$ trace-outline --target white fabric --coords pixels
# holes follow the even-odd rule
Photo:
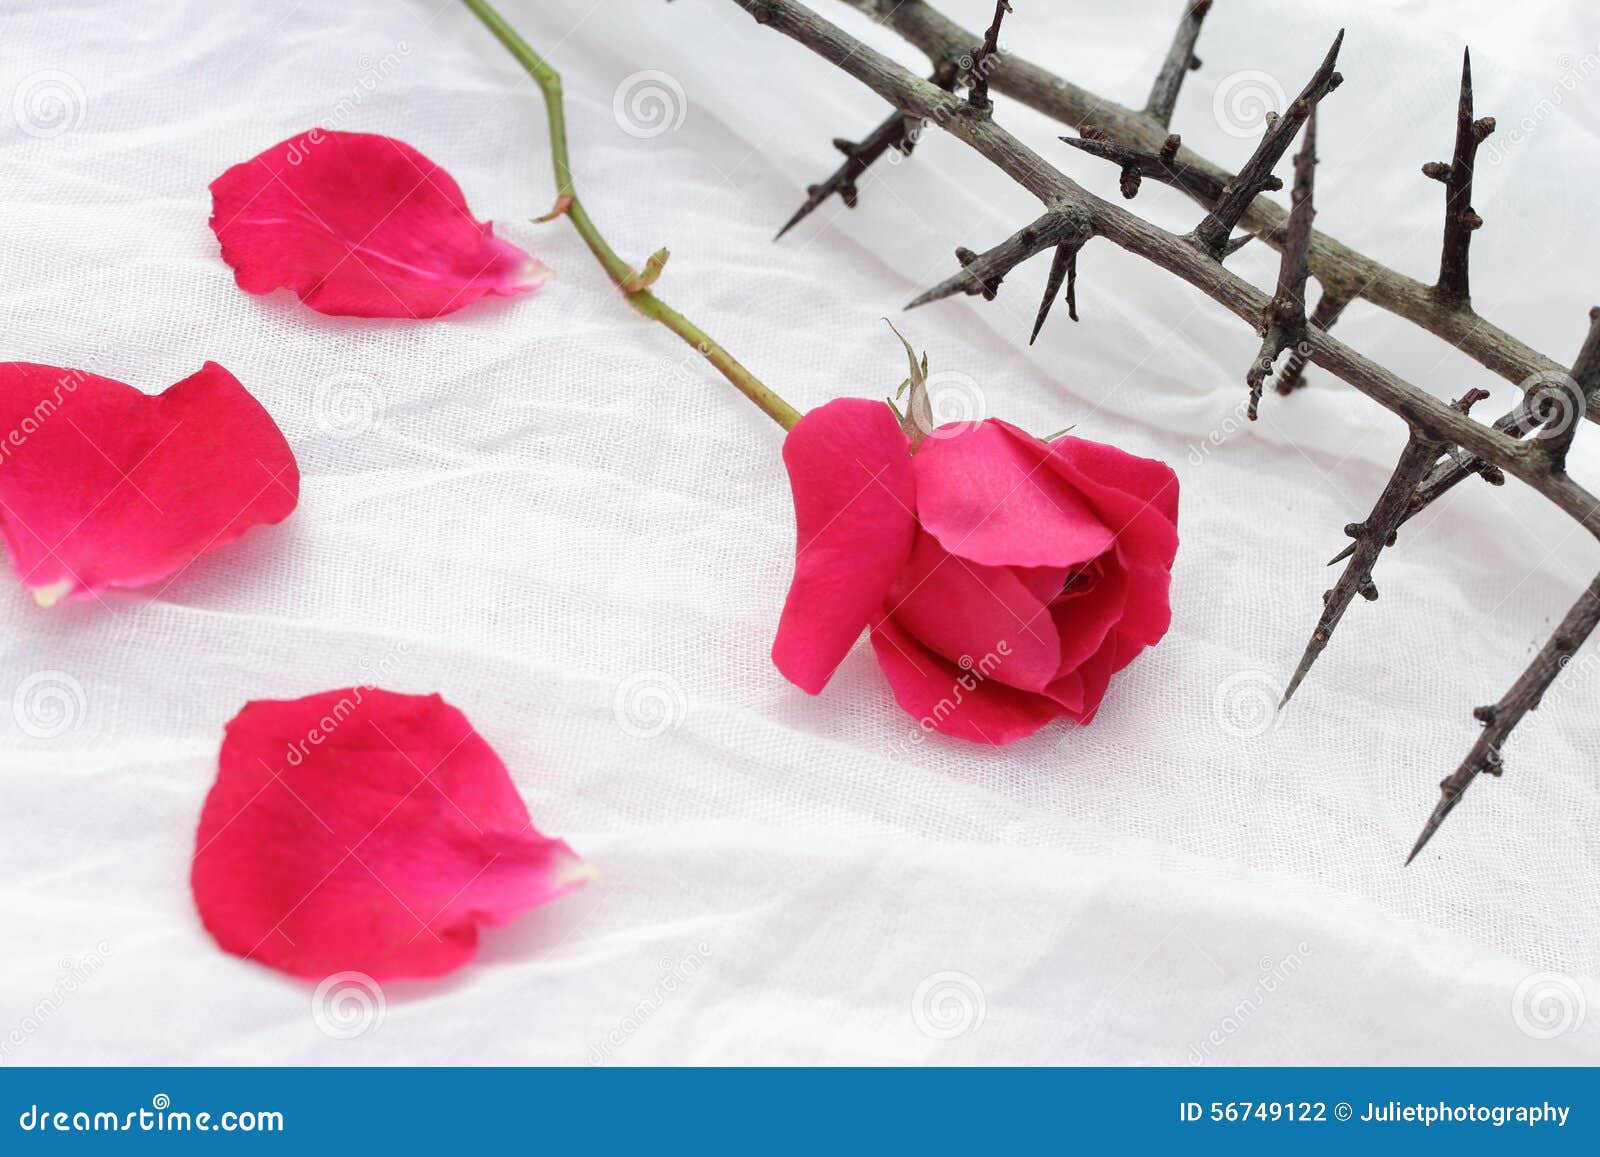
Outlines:
[[[1520,486],[1465,485],[1408,529],[1288,711],[1269,715],[1334,575],[1322,566],[1378,491],[1403,431],[1397,419],[1324,375],[1247,426],[1238,409],[1255,337],[1197,293],[1101,242],[1080,261],[1080,325],[1058,307],[1036,347],[1025,344],[1047,262],[1009,277],[996,303],[964,298],[895,319],[943,377],[942,397],[1045,433],[1064,428],[1172,462],[1184,487],[1171,635],[1119,677],[1092,728],[1059,725],[999,751],[917,736],[862,644],[816,700],[783,682],[766,657],[789,572],[793,528],[777,430],[668,333],[628,311],[566,222],[529,223],[553,198],[543,106],[529,80],[468,13],[452,1],[31,3],[0,15],[2,357],[79,366],[158,390],[216,358],[254,390],[286,430],[306,474],[297,515],[199,563],[157,601],[129,596],[41,611],[16,586],[0,594],[0,913],[0,1043],[4,1062],[1578,1062],[1600,1060],[1600,737],[1590,648],[1510,744],[1504,780],[1480,782],[1415,867],[1402,857],[1477,728],[1469,709],[1500,695],[1597,567],[1591,542]],[[881,318],[1037,211],[1027,198],[951,139],[931,135],[910,161],[874,169],[852,214],[834,201],[776,246],[770,235],[836,160],[829,138],[863,135],[884,113],[872,94],[722,0],[507,0],[505,13],[563,72],[579,188],[608,238],[633,261],[670,244],[661,292],[797,405],[893,389],[905,362]],[[341,1029],[325,993],[219,952],[200,928],[186,886],[192,835],[224,724],[249,698],[288,697],[371,680],[455,702],[506,759],[541,828],[566,837],[605,874],[582,893],[486,936],[481,961],[442,983],[387,985],[385,1015]],[[1340,88],[1321,117],[1318,225],[1423,280],[1435,272],[1441,193],[1416,167],[1450,154],[1461,36],[1471,36],[1481,112],[1501,119],[1478,173],[1474,275],[1480,312],[1559,359],[1577,351],[1600,262],[1593,198],[1600,133],[1600,37],[1587,0],[1394,2],[1350,12]],[[475,210],[559,271],[542,293],[422,325],[339,320],[237,291],[207,227],[209,180],[229,165],[316,123],[402,136],[456,176]],[[1241,83],[1296,91],[1335,31],[1327,5],[1234,0],[1211,14],[1174,125],[1208,156],[1238,163],[1252,147],[1213,106]],[[1009,44],[1109,96],[1137,105],[1168,42],[1177,1],[1058,5],[1025,0],[1008,23]],[[1340,336],[1443,397],[1491,385],[1490,416],[1515,392],[1436,340],[1361,303],[1341,321]],[[1001,97],[998,116],[1082,182],[1115,196],[1115,173],[1055,142],[1063,129]],[[820,10],[918,70],[927,62],[852,10],[820,0]],[[635,88],[653,83],[669,102],[664,132],[622,128]],[[1149,186],[1133,207],[1175,228],[1196,219],[1183,199]],[[1232,264],[1266,286],[1276,257],[1254,246]],[[1600,434],[1584,430],[1577,471],[1593,482]],[[987,0],[939,0],[974,27]]]

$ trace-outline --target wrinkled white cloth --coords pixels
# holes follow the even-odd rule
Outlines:
[[[554,198],[543,105],[530,81],[463,7],[448,1],[26,3],[0,13],[0,357],[81,367],[157,390],[218,359],[265,402],[301,457],[305,497],[295,517],[198,563],[156,601],[129,595],[41,612],[18,586],[0,587],[0,1063],[1589,1062],[1600,1058],[1600,666],[1590,645],[1508,746],[1504,779],[1479,782],[1417,865],[1401,864],[1446,775],[1476,736],[1471,707],[1498,698],[1597,568],[1589,538],[1521,486],[1464,485],[1408,528],[1288,710],[1271,711],[1313,625],[1345,524],[1364,516],[1404,435],[1400,421],[1326,375],[1244,423],[1242,378],[1257,338],[1195,291],[1099,241],[1080,260],[1078,325],[1059,306],[1035,347],[1026,341],[1047,261],[1011,275],[993,304],[966,297],[898,317],[903,302],[1038,212],[1031,200],[952,139],[930,134],[911,159],[875,168],[853,213],[834,200],[777,245],[770,235],[837,159],[829,138],[863,136],[885,112],[870,92],[722,0],[506,0],[504,12],[563,72],[578,187],[609,240],[632,260],[672,247],[659,291],[798,406],[892,390],[905,366],[884,315],[929,353],[942,415],[999,414],[1043,434],[1064,428],[1172,462],[1183,485],[1172,633],[1117,679],[1098,719],[994,750],[917,735],[862,644],[815,700],[783,682],[767,658],[794,546],[779,432],[670,334],[628,310],[566,222],[530,223]],[[221,953],[201,929],[186,884],[193,834],[225,723],[245,702],[367,682],[447,696],[503,755],[541,828],[567,839],[604,874],[580,894],[485,935],[481,961],[440,983],[306,985]],[[1450,155],[1462,37],[1471,39],[1480,113],[1500,118],[1477,169],[1474,299],[1484,316],[1562,361],[1579,348],[1600,262],[1593,198],[1600,139],[1600,26],[1584,0],[1392,2],[1350,11],[1338,90],[1319,120],[1318,226],[1422,280],[1436,271],[1442,192],[1417,166]],[[541,293],[421,324],[334,319],[237,290],[207,226],[209,181],[228,166],[314,124],[402,136],[457,177],[475,211],[559,272]],[[1173,128],[1222,163],[1246,157],[1266,100],[1297,91],[1336,30],[1327,5],[1229,0],[1209,16]],[[1171,36],[1178,0],[1058,5],[1027,0],[1007,22],[1007,44],[1112,98],[1139,105]],[[1357,303],[1338,334],[1440,397],[1492,386],[1489,417],[1516,391],[1409,324]],[[1114,197],[1116,172],[1055,142],[1064,129],[1000,96],[997,116],[1081,182]],[[817,8],[918,71],[926,61],[842,3]],[[1149,182],[1132,207],[1173,228],[1193,224],[1195,207]],[[1266,287],[1277,257],[1251,245],[1230,264]],[[1594,483],[1600,432],[1584,429],[1574,470]],[[971,28],[983,25],[987,0],[938,0]]]

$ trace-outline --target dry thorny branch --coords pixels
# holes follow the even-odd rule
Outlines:
[[[1423,173],[1445,185],[1445,220],[1438,282],[1427,287],[1312,229],[1316,108],[1342,80],[1335,67],[1343,32],[1298,96],[1269,120],[1261,143],[1236,175],[1185,149],[1168,128],[1183,77],[1200,63],[1193,50],[1211,0],[1188,3],[1144,109],[1135,111],[1097,96],[999,48],[999,29],[1012,4],[997,0],[993,22],[981,40],[920,0],[844,0],[901,34],[933,61],[935,84],[917,77],[794,0],[734,0],[757,20],[790,37],[861,82],[892,106],[894,115],[862,144],[845,146],[847,165],[811,194],[787,230],[836,191],[853,207],[858,177],[890,145],[908,153],[923,125],[936,124],[970,146],[1044,203],[1044,214],[982,254],[957,249],[960,271],[910,302],[912,307],[960,292],[993,298],[1010,270],[1048,248],[1055,254],[1033,331],[1036,338],[1064,281],[1069,312],[1075,321],[1076,255],[1092,238],[1102,238],[1186,281],[1248,322],[1262,335],[1261,351],[1246,373],[1251,418],[1276,358],[1289,351],[1277,388],[1286,395],[1297,386],[1307,363],[1317,364],[1405,420],[1410,435],[1394,471],[1365,520],[1344,528],[1354,543],[1333,562],[1347,559],[1285,694],[1285,703],[1300,684],[1356,595],[1377,599],[1371,572],[1400,525],[1471,474],[1499,486],[1507,473],[1521,480],[1600,538],[1600,502],[1565,473],[1566,456],[1582,416],[1600,421],[1600,309],[1591,310],[1589,337],[1569,372],[1476,315],[1469,304],[1468,254],[1472,233],[1483,224],[1470,205],[1477,146],[1495,129],[1493,118],[1474,119],[1470,61],[1464,58],[1453,159],[1423,165]],[[1328,334],[1347,303],[1359,297],[1412,321],[1522,388],[1522,401],[1490,427],[1470,418],[1470,408],[1487,394],[1475,388],[1448,405],[1349,348]],[[1120,167],[1123,197],[1133,198],[1146,178],[1178,188],[1203,206],[1207,214],[1187,236],[1171,234],[1081,187],[994,122],[989,90],[1012,97],[1079,130],[1065,142]],[[1484,730],[1459,768],[1441,783],[1441,798],[1406,862],[1415,857],[1479,773],[1500,774],[1503,742],[1600,622],[1600,581],[1598,576],[1501,701],[1474,711]],[[1227,257],[1255,235],[1283,254],[1276,290],[1271,298],[1223,267]],[[1271,173],[1305,125],[1288,210],[1258,195],[1283,186]],[[1307,317],[1306,283],[1316,277],[1322,298]]]

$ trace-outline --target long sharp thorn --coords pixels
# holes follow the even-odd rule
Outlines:
[[[801,208],[795,212],[787,222],[774,234],[773,241],[778,241],[814,211],[823,202],[819,199],[808,198]]]
[[[1056,297],[1075,262],[1075,249],[1067,244],[1057,247],[1052,263],[1041,303],[1029,341],[1030,345],[1034,344],[1050,311]],[[1071,312],[1072,319],[1077,321],[1075,307]]]
[[[1438,830],[1464,794],[1464,789],[1453,792],[1447,789],[1441,789],[1441,798],[1431,814],[1405,861],[1405,866],[1409,866]]]
[[[1350,604],[1358,594],[1375,597],[1371,583],[1372,571],[1390,536],[1403,520],[1417,487],[1443,451],[1438,444],[1413,434],[1365,521],[1350,528],[1356,547],[1345,569],[1327,595],[1314,632],[1286,689],[1280,707],[1287,703],[1327,644]]]

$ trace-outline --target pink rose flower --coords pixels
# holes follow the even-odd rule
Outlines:
[[[795,573],[779,626],[772,659],[784,676],[810,694],[819,693],[865,627],[898,702],[928,730],[997,745],[1025,737],[1059,716],[1090,723],[1114,674],[1165,634],[1170,622],[1168,587],[1177,544],[1177,478],[1166,464],[1073,436],[1046,442],[998,419],[941,426],[915,449],[891,409],[881,402],[846,398],[811,411],[790,432],[783,449],[795,501],[798,535]]]

